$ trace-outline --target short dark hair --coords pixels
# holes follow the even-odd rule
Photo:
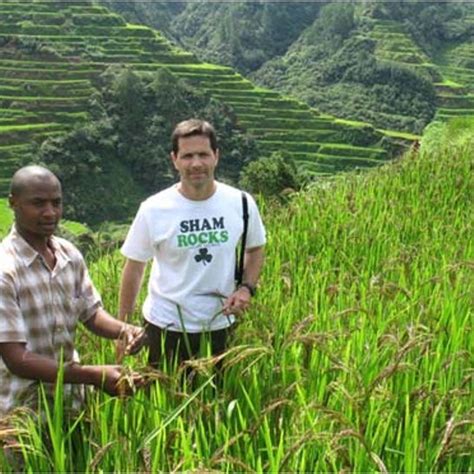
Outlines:
[[[217,139],[215,129],[209,122],[198,119],[188,119],[177,124],[171,136],[172,146],[172,151],[176,154],[179,149],[179,138],[202,135],[208,138],[210,143],[211,148],[215,153],[217,150]]]

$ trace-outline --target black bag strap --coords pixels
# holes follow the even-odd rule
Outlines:
[[[244,191],[242,194],[243,228],[243,232],[241,240],[241,244],[240,255],[236,258],[236,262],[238,262],[238,266],[236,263],[235,274],[235,278],[237,286],[242,283],[245,251],[249,217],[248,210],[248,203],[247,196]]]

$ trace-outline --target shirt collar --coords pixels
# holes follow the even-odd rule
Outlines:
[[[19,233],[15,225],[13,225],[9,236],[18,254],[18,256],[26,266],[30,266],[40,255]],[[57,238],[54,235],[49,238],[49,243],[54,252],[57,260],[56,262],[55,271],[59,270],[65,266],[70,259],[68,255],[64,252],[59,243]]]

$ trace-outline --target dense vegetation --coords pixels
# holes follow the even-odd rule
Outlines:
[[[472,202],[474,197],[472,124],[467,120],[434,127],[424,139],[421,151],[414,151],[401,161],[366,174],[340,176],[297,195],[283,208],[267,208],[262,201],[269,238],[266,264],[255,307],[239,322],[233,348],[223,358],[226,370],[222,381],[217,388],[211,372],[216,360],[204,357],[189,364],[199,375],[195,385],[179,383],[183,368],[147,373],[155,382],[148,395],[142,391],[129,400],[114,399],[98,393],[92,394],[78,422],[82,432],[63,423],[62,392],[59,388],[48,424],[44,428],[20,412],[17,419],[0,420],[4,437],[17,435],[26,471],[147,472],[179,471],[266,472],[471,472],[473,468],[472,354],[473,222]],[[91,273],[104,298],[105,306],[115,313],[122,260],[117,254],[104,254],[91,259]],[[79,348],[85,363],[114,362],[114,346],[79,332]],[[127,359],[125,364],[144,371],[144,353],[137,359]],[[9,472],[7,461],[0,458],[1,471]],[[50,449],[41,440],[51,438]]]
[[[304,32],[283,57],[268,62],[253,74],[253,78],[266,86],[294,94],[321,110],[345,117],[362,119],[381,127],[421,133],[424,127],[434,118],[436,110],[446,106],[459,109],[451,115],[474,114],[470,97],[466,92],[474,87],[473,81],[464,77],[462,81],[467,87],[460,91],[450,87],[446,78],[452,78],[452,71],[443,71],[440,56],[444,50],[454,44],[471,44],[474,37],[474,18],[468,15],[471,7],[448,3],[410,2],[375,2],[365,5],[334,3],[324,6],[315,22]],[[463,55],[464,61],[458,61],[458,66],[471,68],[473,64],[469,62],[469,55]]]
[[[244,74],[254,71],[271,58],[284,54],[289,46],[316,17],[323,2],[262,2],[258,1],[246,2],[185,2],[163,1],[150,4],[130,0],[126,1],[104,0],[100,2],[121,13],[130,20],[157,28],[179,43],[186,49],[194,52],[205,61],[232,66]]]
[[[92,223],[128,216],[140,197],[169,184],[172,177],[169,167],[167,136],[177,120],[193,114],[207,117],[214,123],[220,135],[222,156],[219,178],[236,183],[242,166],[256,157],[270,158],[274,151],[288,157],[305,179],[347,170],[372,167],[394,157],[416,137],[378,130],[366,122],[343,120],[316,110],[296,99],[256,85],[230,68],[201,62],[192,54],[176,47],[155,30],[139,25],[128,24],[121,16],[93,3],[35,2],[22,3],[0,1],[0,75],[3,84],[0,91],[0,195],[6,196],[12,172],[33,157],[51,165],[64,181],[67,197],[66,216]],[[180,12],[184,6],[175,3],[161,13],[168,15]],[[277,18],[277,11],[269,7],[266,16]]]
[[[186,8],[186,3],[177,1],[165,2],[160,1],[156,2],[144,2],[133,0],[123,0],[119,1],[113,0],[100,0],[99,3],[116,12],[124,16],[130,23],[142,24],[160,30],[170,38],[175,38],[172,27],[173,19]]]
[[[416,1],[412,2],[373,2],[365,6],[368,14],[375,19],[400,21],[404,23],[412,36],[426,53],[433,55],[442,50],[447,42],[468,40],[473,34],[474,26],[467,17],[473,11],[468,4],[461,2],[435,2]]]
[[[255,76],[269,87],[288,89],[312,105],[340,116],[360,119],[374,123],[381,127],[421,132],[425,125],[434,117],[436,102],[435,91],[431,81],[413,70],[395,63],[380,63],[375,56],[376,41],[354,33],[357,29],[354,4],[334,3],[323,8],[320,16],[292,47],[285,58],[268,63]]]
[[[219,169],[224,180],[236,184],[240,171],[244,164],[255,158],[255,145],[238,127],[232,110],[224,104],[201,93],[196,89],[181,81],[165,69],[141,76],[126,68],[108,68],[101,77],[101,87],[91,99],[90,114],[95,119],[63,136],[47,140],[41,148],[36,160],[45,164],[59,176],[63,184],[66,204],[65,213],[68,218],[91,224],[125,219],[134,213],[140,200],[146,196],[168,186],[176,180],[170,161],[170,136],[175,125],[180,121],[190,117],[200,117],[219,124],[219,143],[223,154]]]
[[[472,50],[474,30],[474,11],[469,3],[443,2],[290,2],[285,4],[264,2],[185,3],[162,2],[153,6],[107,0],[107,4],[134,18],[153,24],[152,11],[168,12],[165,27],[163,12],[154,25],[163,27],[169,36],[200,57],[233,67],[265,86],[296,96],[322,111],[341,117],[366,121],[380,127],[421,133],[439,108],[441,117],[474,114],[472,99],[474,61],[471,54],[447,54],[452,47],[464,44]],[[445,70],[445,53],[449,65],[466,71]]]

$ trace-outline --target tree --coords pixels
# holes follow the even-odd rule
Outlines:
[[[278,152],[273,152],[270,157],[266,157],[249,163],[244,169],[241,174],[240,184],[242,188],[252,193],[259,194],[269,197],[277,197],[286,189],[298,190],[301,186],[301,180],[295,163],[288,155]]]
[[[131,178],[125,167],[116,157],[115,145],[108,122],[94,122],[77,129],[65,136],[52,138],[44,142],[35,161],[44,164],[56,174],[62,183],[64,192],[64,213],[66,218],[90,224],[98,224],[105,220],[111,220],[122,219],[127,215],[133,212],[142,196],[140,190]]]

